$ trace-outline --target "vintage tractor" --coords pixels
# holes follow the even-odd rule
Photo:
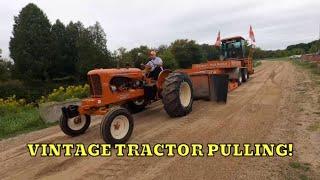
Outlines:
[[[178,72],[172,72],[169,70],[165,70],[160,73],[157,81],[148,78],[142,70],[135,68],[120,68],[118,69],[96,69],[88,72],[88,81],[89,81],[91,97],[83,100],[80,106],[73,105],[62,108],[63,115],[60,120],[60,127],[64,133],[71,136],[75,136],[84,133],[90,124],[91,116],[96,115],[104,115],[101,125],[101,135],[106,142],[113,144],[126,142],[129,138],[132,132],[134,123],[131,113],[135,113],[143,110],[145,106],[161,98],[163,99],[165,109],[171,117],[183,116],[189,113],[192,107],[192,83],[187,74]]]
[[[184,116],[191,112],[194,99],[203,99],[227,102],[226,101],[227,92],[232,90],[239,86],[242,82],[246,82],[253,72],[252,61],[252,57],[244,58],[244,40],[241,36],[222,40],[221,52],[223,56],[220,60],[210,61],[199,64],[194,64],[191,69],[177,70],[173,72],[169,70],[165,70],[160,73],[156,81],[148,77],[147,73],[137,68],[97,69],[88,72],[88,79],[90,87],[91,98],[83,99],[80,106],[72,105],[62,108],[62,115],[60,121],[60,126],[63,132],[70,136],[76,136],[82,134],[88,129],[91,120],[91,116],[98,115],[103,115],[100,129],[101,135],[104,141],[111,144],[124,143],[129,139],[132,134],[134,123],[132,114],[143,110],[145,106],[153,102],[161,99],[165,110],[170,117],[179,117]]]

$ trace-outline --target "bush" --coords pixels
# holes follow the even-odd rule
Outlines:
[[[21,107],[25,105],[25,101],[24,99],[16,100],[16,98],[17,97],[13,96],[6,99],[2,99],[1,97],[0,102],[0,116],[3,116],[7,114],[5,113],[18,113],[19,110],[21,110],[17,107]]]
[[[253,63],[253,67],[257,67],[261,65],[262,64],[260,60],[254,60]]]
[[[20,96],[24,94],[25,91],[23,85],[20,81],[11,80],[9,81],[1,82],[0,85],[0,98],[4,98],[14,95],[12,94],[16,94],[16,96]]]
[[[33,85],[35,84],[30,85],[17,80],[10,80],[5,82],[0,82],[0,98],[5,98],[9,97],[14,96],[19,99],[23,98],[24,99],[28,102],[35,102],[43,95],[48,91],[47,88],[52,88],[46,84],[39,86]]]
[[[316,75],[320,75],[320,67],[317,63],[308,61],[299,60],[295,60],[291,62],[294,62],[292,63],[306,69],[309,69],[311,72],[312,73]]]
[[[89,96],[89,85],[87,84],[84,85],[72,86],[65,87],[67,88],[62,87],[62,86],[57,89],[54,89],[52,93],[51,93],[46,97],[42,96],[40,102],[40,103],[56,101],[56,102],[60,102],[69,99],[77,98],[81,99]]]

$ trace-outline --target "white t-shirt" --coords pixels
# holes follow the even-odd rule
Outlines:
[[[156,57],[156,58],[149,61],[146,65],[150,66],[151,67],[151,71],[152,71],[158,66],[160,66],[162,70],[162,66],[163,62],[161,58],[160,57]]]

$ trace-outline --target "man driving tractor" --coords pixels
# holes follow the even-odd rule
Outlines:
[[[163,68],[162,66],[163,62],[161,58],[156,56],[156,52],[154,50],[149,53],[149,59],[148,63],[140,65],[148,72],[147,77],[151,78],[155,80],[157,80],[159,75],[162,70],[163,72]]]

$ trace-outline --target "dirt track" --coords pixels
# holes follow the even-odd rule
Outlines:
[[[12,138],[0,141],[1,148],[0,153],[1,158],[0,179],[31,179],[35,178],[44,179],[135,179],[175,179],[179,178],[192,179],[280,179],[288,178],[295,179],[306,177],[313,179],[320,179],[320,130],[310,131],[309,127],[320,121],[320,101],[319,92],[307,73],[288,62],[270,61],[264,63],[256,69],[256,73],[251,77],[250,81],[244,84],[228,95],[228,104],[221,104],[205,101],[195,101],[193,111],[188,116],[176,119],[169,118],[164,111],[160,103],[153,104],[144,112],[135,115],[135,128],[130,142],[135,143],[224,143],[294,143],[294,156],[282,158],[277,157],[267,158],[256,157],[246,158],[225,157],[217,156],[213,157],[185,158],[177,156],[170,158],[145,157],[131,158],[127,157],[121,158],[113,157],[105,158],[101,157],[71,158],[60,157],[54,158],[29,157],[25,144],[30,142],[53,143],[79,142],[87,144],[94,143],[102,143],[99,132],[99,120],[93,123],[87,132],[82,136],[71,138],[64,135],[57,126]],[[307,169],[290,167],[291,162],[306,163]]]

